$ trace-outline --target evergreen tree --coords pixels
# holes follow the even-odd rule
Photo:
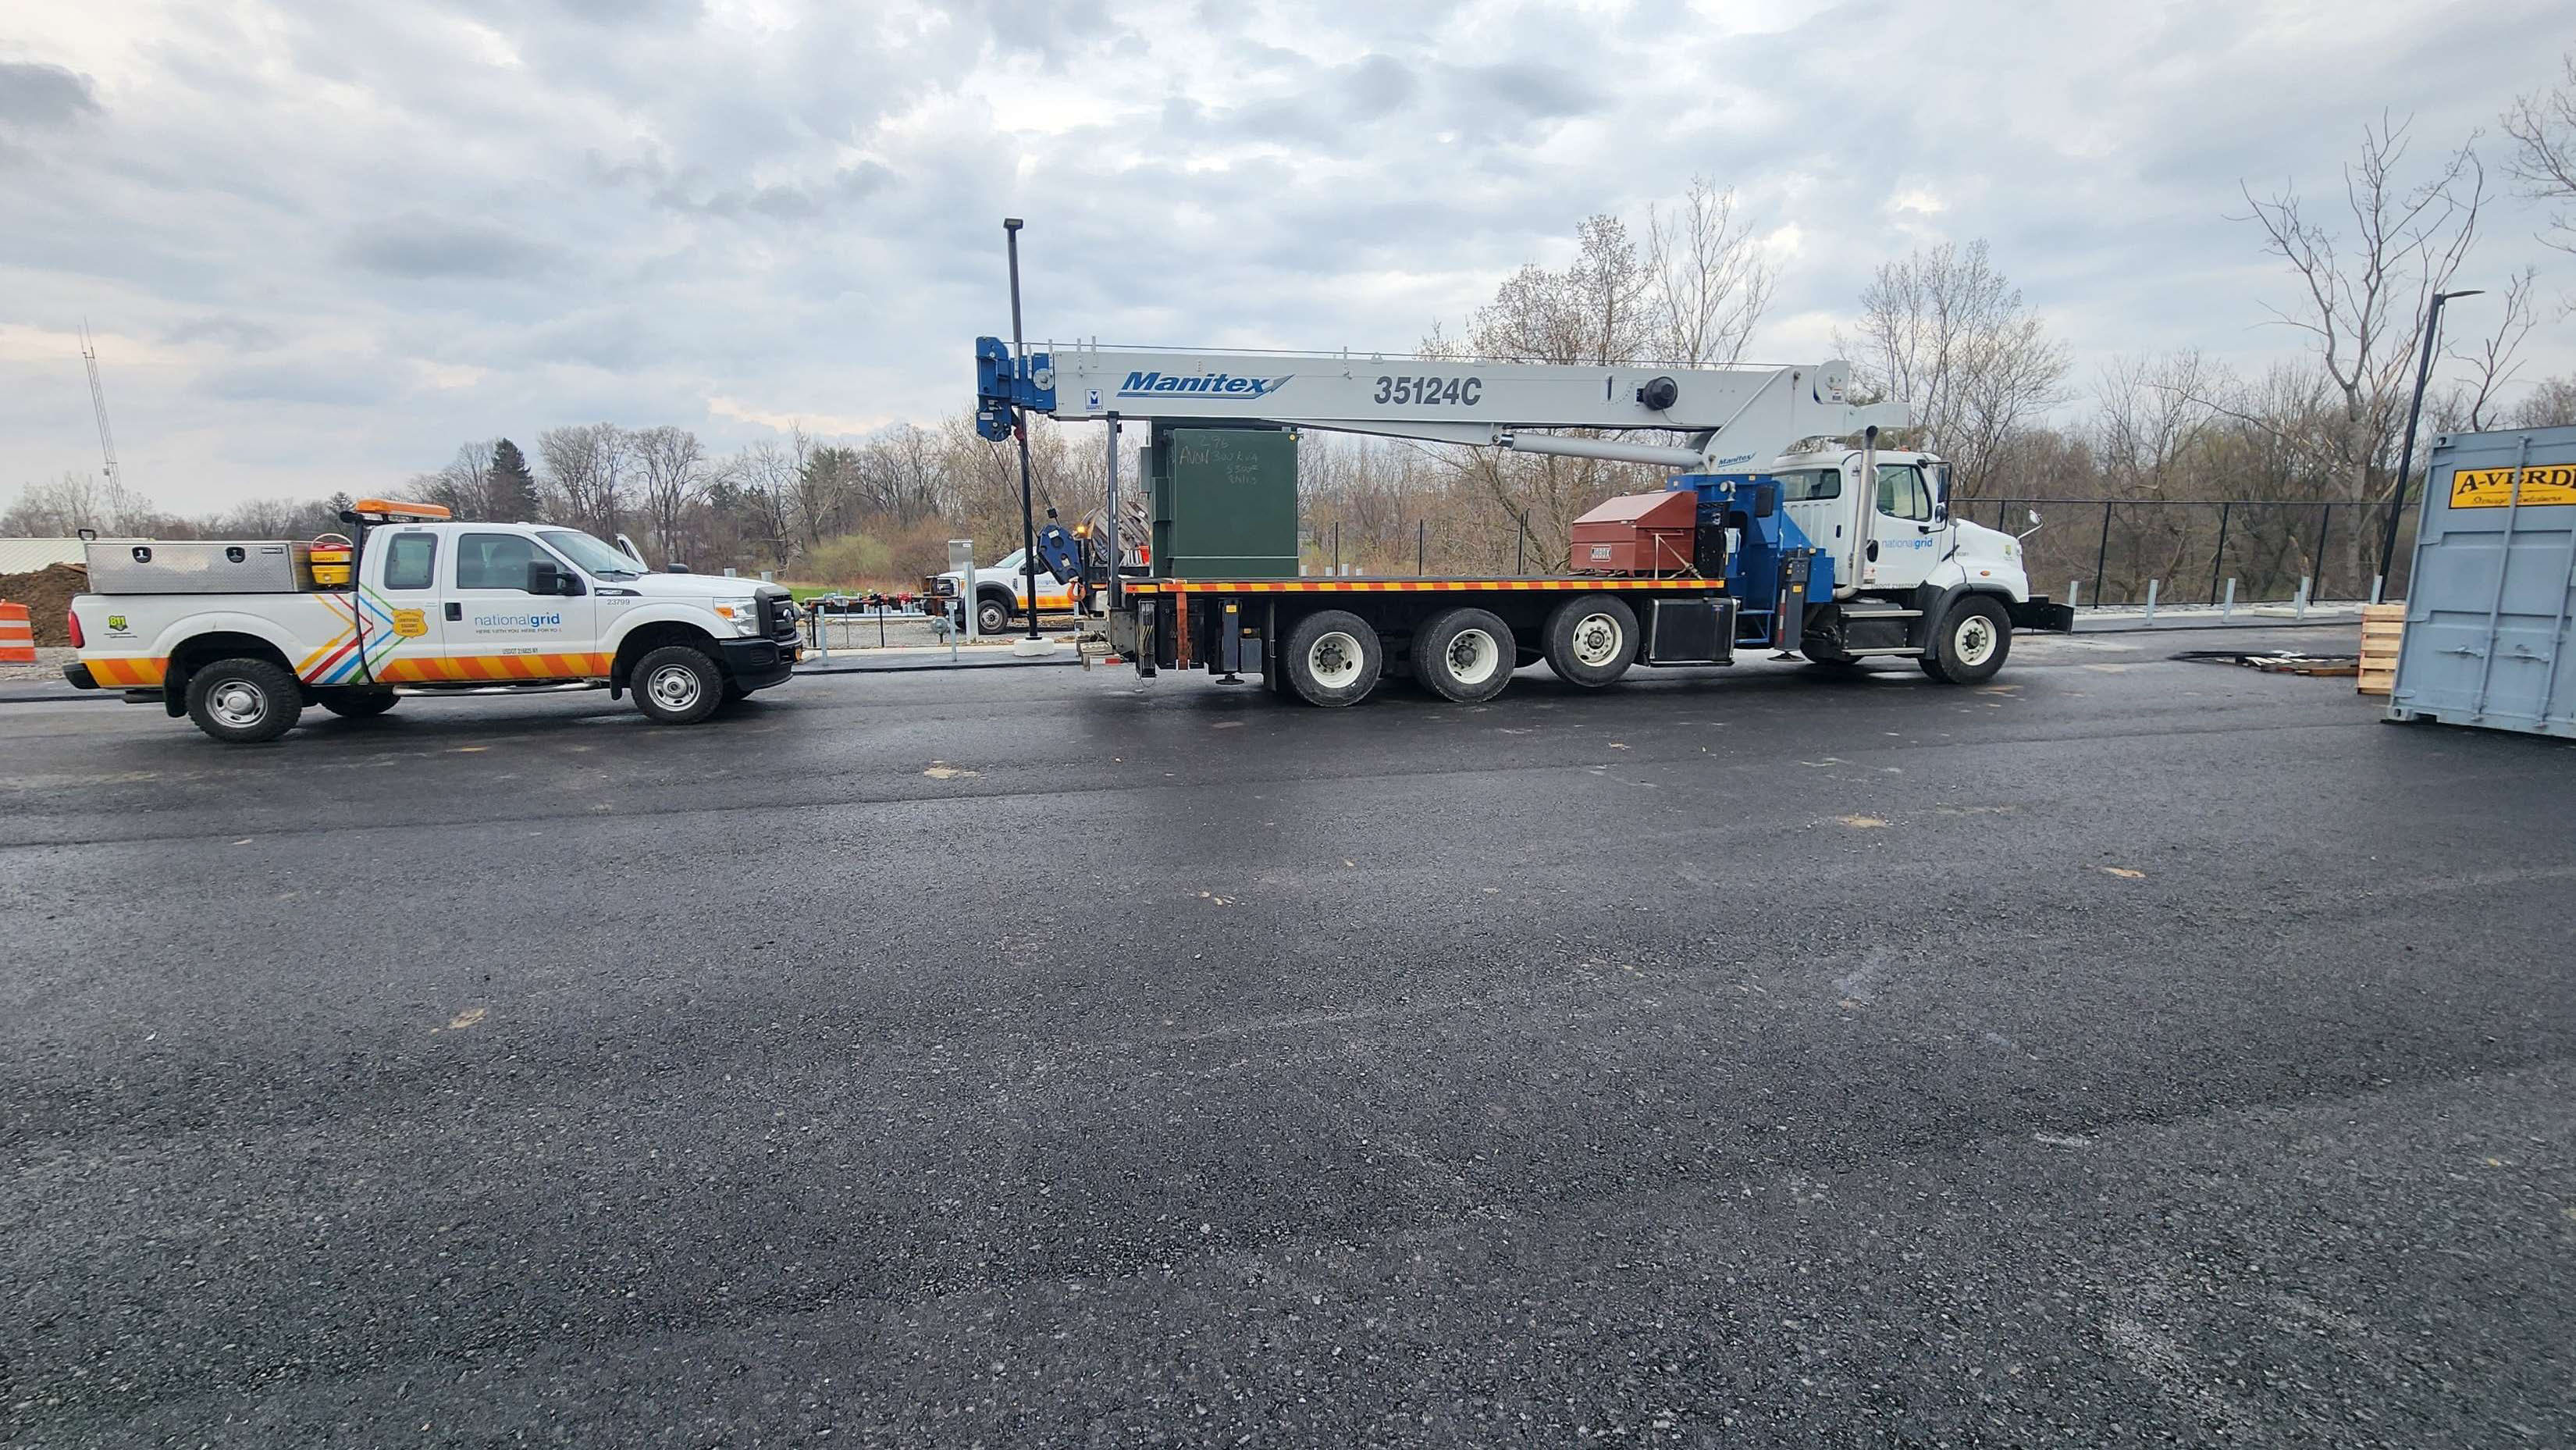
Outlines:
[[[505,522],[539,522],[541,509],[536,482],[524,455],[515,443],[504,436],[494,444],[490,483],[492,518]]]

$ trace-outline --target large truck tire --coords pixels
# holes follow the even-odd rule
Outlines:
[[[2010,619],[2002,605],[1991,596],[1969,595],[1958,599],[1944,616],[1933,639],[1933,648],[1920,659],[1924,672],[1936,681],[1963,686],[1982,683],[1999,671],[2009,654],[2011,635]]]
[[[329,712],[344,718],[357,719],[370,718],[384,714],[395,706],[399,696],[391,689],[335,689],[317,692],[316,702]]]
[[[1544,630],[1544,655],[1550,667],[1560,678],[1579,687],[1596,688],[1611,684],[1624,675],[1635,660],[1640,644],[1637,617],[1625,602],[1611,594],[1599,593],[1571,598],[1551,614]]]
[[[187,687],[187,710],[194,723],[206,734],[225,743],[263,743],[283,735],[299,721],[303,706],[302,686],[292,672],[277,664],[250,656],[218,660],[192,672]]]
[[[705,721],[723,702],[725,680],[720,666],[704,651],[692,645],[676,644],[653,649],[636,662],[630,677],[636,705],[647,718],[659,724],[686,725]]]
[[[1010,596],[999,594],[985,594],[978,597],[976,625],[979,636],[999,636],[1010,632],[1020,612]]]
[[[1508,625],[1488,610],[1460,606],[1439,613],[1423,624],[1413,635],[1412,656],[1414,675],[1424,686],[1447,700],[1459,703],[1478,703],[1492,698],[1506,688],[1517,662],[1514,637]]]
[[[1383,672],[1383,645],[1377,632],[1367,621],[1345,610],[1325,610],[1308,615],[1294,626],[1283,646],[1285,673],[1291,688],[1300,697],[1319,706],[1339,707],[1356,704],[1373,690]]]

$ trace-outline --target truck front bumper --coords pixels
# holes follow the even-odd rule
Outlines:
[[[798,645],[791,641],[755,638],[718,641],[721,660],[728,674],[739,688],[752,691],[773,686],[789,679],[800,653]]]
[[[2046,595],[2033,595],[2027,603],[2010,603],[2007,610],[2011,623],[2018,629],[2052,632],[2071,632],[2074,627],[2074,608],[2070,605],[2056,604]]]
[[[65,663],[62,667],[63,674],[69,684],[76,689],[93,690],[100,688],[86,664],[76,661]]]

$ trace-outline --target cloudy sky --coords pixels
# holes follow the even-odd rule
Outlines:
[[[2420,160],[2485,127],[2511,98],[2555,77],[2564,0],[2089,3],[1333,3],[674,0],[14,0],[0,7],[0,490],[98,463],[76,328],[94,328],[128,482],[188,513],[250,497],[378,488],[445,461],[460,440],[589,420],[686,423],[729,448],[797,422],[831,435],[932,418],[970,401],[972,338],[1009,329],[998,218],[1021,215],[1030,334],[1144,344],[1400,349],[1473,308],[1517,264],[1562,261],[1578,218],[1677,197],[1695,171],[1736,188],[1785,270],[1757,357],[1819,360],[1874,264],[1929,240],[1981,238],[2077,353],[2080,380],[2112,354],[2194,347],[2252,366],[2296,343],[2260,310],[2290,286],[2241,222],[2238,180],[2325,190],[2381,108],[2412,114]],[[2540,211],[2510,197],[2493,209],[2465,286],[2535,261],[2552,296],[2576,291],[2576,260],[2535,243]],[[2529,375],[2576,370],[2576,328],[2544,321]]]

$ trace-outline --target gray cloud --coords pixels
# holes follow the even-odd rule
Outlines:
[[[91,79],[58,65],[27,62],[0,62],[0,121],[28,128],[68,126],[77,120],[102,114]]]
[[[416,280],[443,278],[532,278],[555,267],[560,259],[556,249],[503,223],[442,218],[417,209],[362,227],[345,244],[342,255],[358,266],[381,275]]]
[[[2554,32],[2551,0],[2497,0],[2466,15],[2369,0],[2350,24],[2225,0],[2047,10],[1974,0],[1935,9],[1864,0],[1801,12],[1768,33],[1730,6],[1683,21],[1666,5],[1625,11],[1239,0],[946,0],[920,15],[830,0],[731,5],[492,0],[353,6],[337,0],[170,7],[152,43],[61,65],[0,62],[0,280],[15,327],[65,333],[91,317],[132,474],[180,509],[401,477],[446,458],[457,440],[599,418],[697,425],[722,449],[767,435],[707,410],[717,396],[763,414],[929,420],[964,403],[970,339],[1008,329],[998,217],[1020,215],[1031,336],[1200,345],[1409,347],[1436,318],[1456,323],[1524,261],[1562,262],[1585,214],[1642,215],[1702,172],[1738,188],[1744,215],[1781,235],[1785,270],[1760,353],[1818,357],[1874,266],[1920,243],[1980,237],[2089,365],[2113,353],[2196,345],[2256,366],[2291,342],[2255,325],[2286,284],[2231,212],[2237,178],[2293,178],[2327,196],[2363,119],[2413,108],[2422,155],[2453,144],[2555,68],[2526,38]],[[0,452],[31,478],[96,463],[86,392],[43,342],[0,357]],[[2576,287],[2520,203],[2498,203],[2475,266],[2493,274],[2533,259],[2557,292]],[[2533,337],[2532,376],[2576,368],[2576,339],[2545,329]],[[141,338],[180,346],[157,367],[133,366]],[[277,408],[292,407],[294,446],[274,442]],[[1850,36],[1902,64],[1856,63]]]

